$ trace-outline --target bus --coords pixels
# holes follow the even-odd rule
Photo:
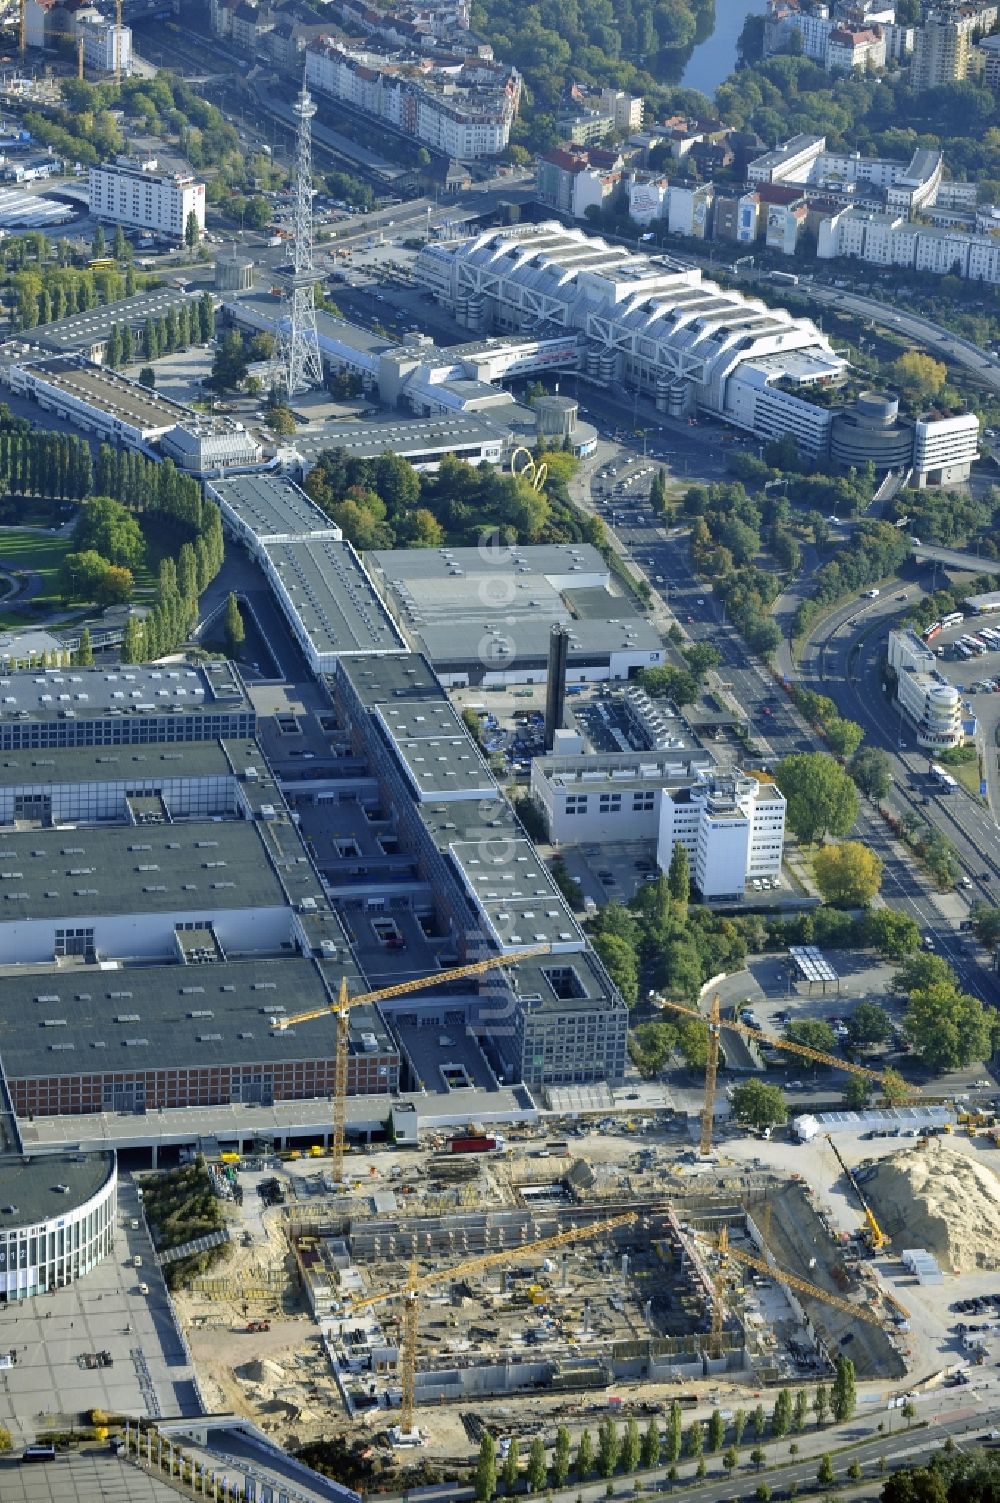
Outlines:
[[[117,263],[114,257],[103,256],[90,259],[87,263],[87,269],[94,271],[105,271],[117,269]]]
[[[936,622],[931,626],[927,628],[923,634],[923,639],[926,643],[931,641],[940,634],[942,630],[942,626],[940,622]]]
[[[773,281],[791,285],[798,285],[799,279],[797,275],[781,271],[772,271],[769,278]]]
[[[943,628],[948,628],[955,625],[961,624],[965,618],[962,612],[953,612],[941,618],[941,624]]]
[[[938,764],[930,764],[930,773],[933,779],[943,794],[951,794],[957,789],[956,779]]]

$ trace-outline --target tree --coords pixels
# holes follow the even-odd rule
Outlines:
[[[650,1419],[642,1440],[641,1461],[643,1466],[647,1468],[653,1468],[659,1465],[661,1454],[661,1438],[658,1421],[655,1416]]]
[[[578,1481],[583,1481],[589,1476],[593,1468],[593,1444],[589,1429],[585,1428],[581,1434],[577,1451],[575,1467],[576,1476]]]
[[[929,1068],[936,1072],[962,1068],[988,1057],[992,1047],[992,1023],[979,998],[957,990],[954,981],[936,983],[910,992],[903,1025],[907,1038]]]
[[[156,374],[154,368],[149,365],[144,365],[140,370],[138,376],[139,383],[150,390],[155,389],[156,381]]]
[[[73,659],[76,666],[85,667],[93,666],[94,658],[90,631],[88,627],[84,627],[81,632],[80,642]]]
[[[678,1401],[674,1400],[671,1404],[667,1422],[666,1439],[666,1458],[669,1463],[675,1463],[681,1455],[682,1443],[682,1414],[681,1407]]]
[[[888,754],[880,748],[862,747],[852,757],[849,770],[851,775],[861,792],[874,802],[887,796],[892,783],[891,764]]]
[[[871,946],[888,959],[903,960],[918,948],[920,941],[920,927],[911,916],[888,908],[870,909],[864,916],[862,936],[864,943]]]
[[[845,907],[866,907],[880,890],[883,862],[877,854],[864,844],[854,841],[845,841],[841,844],[825,846],[816,853],[813,859],[813,871],[816,882],[825,901]]]
[[[758,1404],[754,1410],[751,1419],[755,1437],[761,1440],[766,1432],[767,1424],[766,1414],[763,1404]]]
[[[698,1420],[693,1420],[685,1433],[684,1448],[685,1454],[692,1459],[702,1455],[704,1438],[702,1423]]]
[[[565,1484],[570,1468],[571,1439],[569,1430],[564,1426],[560,1426],[557,1430],[553,1454],[552,1471],[552,1480],[555,1487],[560,1488]]]
[[[635,1417],[630,1417],[627,1421],[621,1447],[621,1464],[623,1472],[631,1474],[639,1467],[642,1451],[642,1440]]]
[[[786,1103],[779,1087],[754,1079],[749,1079],[733,1088],[731,1099],[731,1113],[736,1120],[745,1123],[759,1131],[785,1123],[788,1113]]]
[[[188,250],[194,250],[200,242],[201,235],[200,224],[196,212],[192,209],[189,213],[185,224],[184,237],[185,244]]]
[[[599,1428],[598,1435],[597,1470],[602,1477],[610,1478],[617,1469],[621,1453],[621,1441],[615,1422],[609,1417],[603,1421]]]
[[[731,1444],[724,1452],[722,1456],[722,1463],[724,1468],[731,1473],[738,1466],[739,1458],[739,1454],[736,1446]]]
[[[876,1047],[887,1042],[892,1037],[892,1023],[885,1009],[874,1003],[865,1001],[860,1003],[847,1020],[846,1025],[851,1045],[855,1049]]]
[[[544,1440],[539,1436],[534,1436],[530,1447],[526,1475],[529,1488],[532,1493],[539,1492],[545,1487],[548,1473]]]
[[[488,1503],[495,1493],[497,1481],[496,1454],[496,1446],[492,1435],[487,1431],[483,1435],[474,1476],[475,1496],[479,1503]]]
[[[785,1032],[787,1038],[794,1042],[822,1053],[832,1054],[836,1047],[836,1039],[829,1024],[815,1019],[803,1019],[794,1021],[787,1026]],[[816,1071],[825,1070],[830,1067],[819,1061],[801,1057],[801,1068]]]
[[[690,895],[690,869],[688,853],[683,845],[678,840],[673,847],[668,874],[668,882],[670,894],[676,903],[686,905]]]
[[[290,408],[285,404],[275,404],[268,409],[265,419],[266,426],[277,436],[289,436],[294,434],[297,430],[296,420]]]
[[[829,1396],[827,1390],[820,1385],[815,1391],[813,1402],[813,1408],[816,1418],[817,1428],[821,1427],[826,1421],[829,1408]]]
[[[845,836],[854,824],[858,810],[857,790],[850,778],[833,758],[824,753],[796,753],[782,760],[774,771],[775,781],[787,801],[786,817],[790,827],[805,843],[812,843],[827,835]]]
[[[851,1462],[848,1468],[848,1476],[851,1481],[856,1484],[862,1480],[863,1470],[861,1464],[856,1460]]]
[[[869,1103],[873,1083],[863,1076],[857,1075],[850,1075],[846,1078],[842,1091],[842,1101],[845,1109],[852,1111],[862,1111],[866,1109]]]
[[[912,349],[900,355],[892,366],[892,382],[912,400],[915,405],[922,407],[933,401],[941,393],[947,378],[947,366],[928,355]]]
[[[133,569],[141,563],[145,555],[145,542],[139,523],[127,508],[109,496],[95,496],[87,499],[83,504],[74,537],[77,546],[96,551],[112,563]]]
[[[766,1461],[766,1450],[761,1446],[755,1446],[750,1453],[750,1461],[759,1473]]]
[[[94,259],[99,259],[104,257],[106,252],[106,241],[104,229],[99,222],[95,228],[92,240],[92,255]]]
[[[707,1443],[707,1449],[710,1454],[714,1454],[721,1450],[725,1439],[726,1424],[719,1409],[713,1409],[708,1422]]]
[[[235,593],[231,592],[228,597],[225,615],[224,632],[227,655],[231,657],[238,657],[245,640],[245,626]]]
[[[792,1419],[792,1397],[789,1389],[783,1388],[779,1393],[776,1399],[772,1415],[771,1427],[772,1435],[780,1439],[790,1431]]]
[[[915,1406],[911,1401],[907,1400],[902,1407],[901,1413],[907,1422],[907,1429],[911,1425],[912,1419],[916,1417],[916,1410]]]
[[[856,1381],[855,1368],[852,1360],[844,1356],[837,1356],[835,1376],[831,1394],[831,1408],[834,1421],[839,1424],[845,1423],[852,1418],[856,1407]]]
[[[970,908],[970,916],[973,932],[981,944],[988,949],[1000,948],[1000,908],[994,907],[978,899]]]
[[[767,1482],[762,1481],[757,1484],[755,1489],[754,1496],[756,1503],[770,1503],[772,1496],[772,1490]]]
[[[510,1439],[508,1451],[501,1468],[501,1479],[508,1495],[512,1495],[516,1488],[519,1475],[519,1439],[515,1436]]]
[[[130,616],[126,622],[123,637],[123,642],[121,650],[121,662],[124,664],[141,662],[143,658],[143,631],[140,622],[134,617]]]
[[[735,1411],[733,1419],[733,1426],[734,1442],[737,1447],[741,1444],[747,1423],[747,1416],[746,1411],[740,1408]]]
[[[835,1473],[830,1453],[823,1453],[817,1472],[817,1481],[821,1487],[827,1488],[833,1486],[835,1479]]]
[[[808,1414],[808,1395],[805,1388],[801,1388],[796,1391],[793,1408],[792,1427],[796,1433],[800,1433],[804,1430]]]

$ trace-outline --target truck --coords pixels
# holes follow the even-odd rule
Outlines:
[[[282,236],[276,233],[268,236],[265,244],[269,247],[279,247],[282,243]]]
[[[453,1153],[481,1153],[494,1151],[498,1145],[495,1137],[483,1135],[474,1135],[472,1136],[457,1136],[450,1139],[448,1145],[448,1152]]]

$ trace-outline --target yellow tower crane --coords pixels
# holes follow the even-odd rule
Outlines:
[[[77,75],[78,79],[83,80],[85,75],[84,68],[84,37],[77,32],[60,30],[46,32],[49,36],[72,39],[76,45]],[[27,0],[19,0],[19,16],[18,20],[19,38],[18,42],[20,58],[23,64],[26,56],[27,46],[27,23],[26,8]]]
[[[725,1029],[759,1041],[767,1045],[885,1085],[888,1077],[883,1073],[796,1042],[769,1034],[741,1022],[720,1019],[719,994],[712,998],[708,1020],[708,1055],[705,1073],[705,1089],[701,1130],[700,1150],[703,1157],[711,1151],[714,1122],[714,1104],[719,1056],[721,1030]],[[663,1008],[702,1022],[706,1021],[699,1011],[679,1003],[664,999],[658,1005]]]
[[[549,953],[547,944],[507,954],[493,955],[482,961],[438,972],[381,989],[350,996],[346,976],[341,979],[338,997],[325,1007],[312,1009],[290,1016],[274,1016],[270,1019],[271,1027],[283,1031],[287,1028],[333,1014],[336,1019],[333,1101],[332,1178],[338,1182],[342,1182],[346,1124],[350,1012],[359,1006],[376,1003],[461,979],[481,975],[497,968],[516,965],[519,961]]]
[[[399,1353],[401,1396],[400,1430],[403,1435],[411,1435],[414,1424],[416,1352],[418,1326],[418,1296],[425,1290],[443,1282],[451,1281],[509,1263],[514,1259],[576,1243],[636,1222],[638,1215],[632,1212],[577,1227],[523,1245],[466,1259],[447,1269],[436,1269],[424,1275],[417,1275],[415,1262],[411,1262],[409,1276],[405,1285],[365,1296],[351,1296],[351,1308],[357,1312],[397,1299],[404,1301]]]
[[[852,1316],[884,1329],[890,1329],[890,1321],[865,1304],[855,1304],[779,1267],[761,1256],[730,1247],[727,1227],[723,1226],[718,1243],[719,1263],[724,1266],[727,1258],[731,1258],[754,1269],[800,1293],[824,1302]]]

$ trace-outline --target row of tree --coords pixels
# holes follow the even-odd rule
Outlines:
[[[865,521],[859,524],[848,542],[838,547],[836,557],[824,564],[817,574],[812,595],[800,602],[793,623],[793,634],[802,637],[821,612],[846,597],[894,575],[909,556],[910,544],[904,531],[886,523]]]
[[[571,1434],[565,1426],[558,1427],[550,1463],[543,1438],[534,1436],[523,1472],[518,1439],[510,1438],[502,1460],[498,1460],[496,1441],[491,1433],[484,1434],[474,1475],[475,1498],[487,1503],[502,1485],[508,1497],[514,1494],[523,1476],[530,1493],[539,1493],[547,1486],[564,1487],[571,1473],[580,1484],[596,1473],[604,1479],[666,1464],[672,1468],[683,1459],[699,1462],[699,1476],[705,1475],[704,1456],[722,1453],[722,1465],[731,1473],[739,1463],[739,1450],[749,1428],[756,1443],[749,1458],[758,1471],[767,1459],[762,1443],[805,1431],[811,1408],[817,1426],[848,1423],[856,1410],[856,1378],[853,1362],[842,1356],[837,1359],[833,1385],[816,1387],[811,1400],[807,1388],[779,1390],[769,1418],[761,1403],[751,1413],[738,1408],[729,1420],[716,1408],[706,1422],[696,1418],[685,1428],[680,1402],[672,1401],[663,1432],[654,1416],[642,1433],[635,1418],[630,1418],[621,1429],[610,1416],[598,1427],[596,1448],[589,1429],[581,1431],[574,1456]]]
[[[78,500],[91,494],[93,486],[93,466],[90,446],[85,437],[33,428],[26,419],[14,419],[5,405],[0,404],[0,485],[7,496],[35,496],[53,500]]]
[[[152,660],[177,650],[186,639],[197,617],[199,597],[219,572],[223,563],[224,544],[220,514],[217,508],[208,504],[199,530],[193,540],[187,540],[181,545],[176,560],[168,557],[161,562],[156,593],[151,611],[144,619],[130,618],[126,630],[122,653],[122,662],[138,662]]]

